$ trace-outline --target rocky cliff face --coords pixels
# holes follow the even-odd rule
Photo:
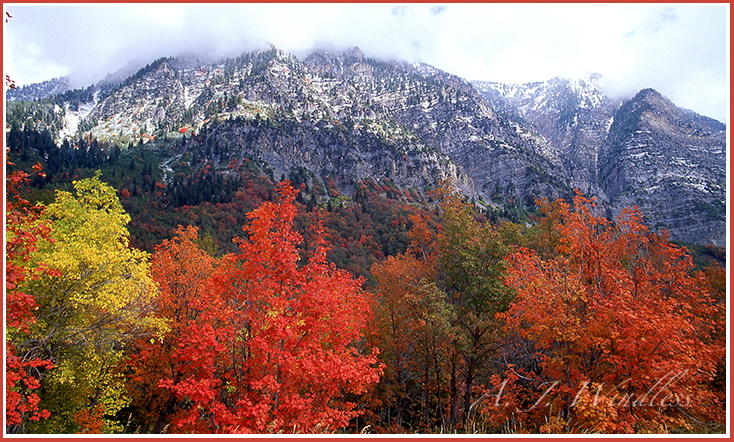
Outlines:
[[[597,198],[609,217],[614,219],[624,207],[638,206],[649,226],[656,230],[666,228],[674,239],[697,243],[711,242],[719,246],[725,246],[726,186],[726,127],[722,123],[679,108],[652,89],[643,90],[626,103],[610,101],[596,82],[596,75],[581,80],[555,79],[545,82],[517,85],[482,82],[474,82],[475,86],[495,108],[519,118],[556,148],[561,162],[569,179],[569,185]]]
[[[203,65],[191,60],[164,59],[152,64],[100,100],[84,121],[91,134],[101,140],[117,140],[123,144],[140,139],[145,143],[160,136],[175,137],[179,129],[195,132],[218,121],[257,122],[258,137],[241,138],[242,124],[236,128],[217,128],[216,140],[234,149],[253,153],[277,171],[286,171],[297,166],[314,167],[332,175],[338,170],[351,179],[390,177],[398,185],[434,185],[437,178],[452,180],[467,196],[495,205],[511,200],[532,202],[534,196],[558,197],[569,193],[567,179],[551,144],[523,128],[521,124],[494,112],[469,82],[426,65],[395,62],[389,63],[368,59],[356,48],[341,54],[315,52],[302,61],[275,49],[243,56],[217,65]],[[260,136],[265,132],[271,139],[267,142]],[[227,140],[230,135],[242,145]]]
[[[607,131],[618,105],[607,97],[597,83],[599,75],[592,75],[586,78],[574,80],[555,78],[548,81],[519,85],[511,85],[499,83],[477,82],[473,83],[494,106],[520,118],[553,146],[561,164],[567,173],[569,185],[587,194],[600,194],[596,172],[597,155],[606,137]]]
[[[421,63],[383,62],[368,58],[357,48],[339,54],[317,51],[303,60],[272,48],[210,65],[193,59],[159,59],[115,87],[100,88],[79,106],[63,106],[65,120],[75,124],[63,133],[89,134],[102,142],[124,145],[141,142],[155,146],[193,137],[206,148],[208,162],[223,169],[234,160],[255,159],[279,175],[304,166],[319,177],[335,176],[344,193],[350,194],[356,181],[367,177],[377,181],[384,177],[402,187],[423,188],[443,179],[451,179],[464,194],[485,206],[501,206],[509,203],[531,205],[534,197],[569,197],[575,187],[597,198],[611,216],[627,204],[638,204],[655,227],[668,227],[675,239],[724,245],[725,127],[720,123],[681,110],[652,91],[645,91],[622,106],[605,97],[594,77],[576,81],[556,79],[540,83],[516,85],[468,81]]]
[[[710,242],[724,247],[726,236],[726,127],[720,122],[682,110],[654,90],[646,88],[620,107],[609,130],[608,136],[599,153],[599,184],[608,198],[608,209],[611,215],[616,215],[625,207],[636,205],[641,209],[650,227],[668,229],[673,238],[694,242]]]

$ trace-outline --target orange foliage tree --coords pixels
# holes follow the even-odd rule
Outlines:
[[[139,415],[132,424],[147,432],[160,433],[169,425],[173,417],[185,407],[185,403],[167,389],[158,388],[163,380],[177,382],[196,375],[203,368],[202,364],[213,363],[212,359],[192,360],[189,349],[192,337],[196,337],[205,325],[204,311],[221,308],[221,300],[207,290],[212,273],[219,261],[199,248],[198,230],[195,226],[178,227],[175,237],[160,244],[151,260],[152,276],[159,286],[159,294],[151,313],[169,320],[170,332],[159,339],[142,338],[136,342],[129,361],[125,368],[128,372],[128,389]],[[217,345],[212,339],[208,344]]]
[[[418,425],[425,431],[431,431],[443,418],[445,409],[446,367],[450,342],[448,336],[454,317],[453,310],[435,284],[435,239],[428,227],[424,217],[412,216],[413,227],[410,232],[411,244],[407,252],[374,264],[371,271],[377,281],[379,295],[375,303],[376,336],[381,353],[381,360],[386,364],[385,373],[379,388],[375,392],[375,401],[371,404],[374,410],[383,410],[377,415],[369,416],[371,425],[381,432],[402,432],[405,427]]]
[[[711,296],[712,290],[706,275],[693,271],[692,261],[685,249],[669,243],[666,236],[650,233],[644,225],[637,209],[624,210],[615,225],[593,215],[593,201],[577,194],[573,209],[565,202],[543,203],[546,230],[539,243],[543,256],[526,248],[519,248],[508,259],[509,267],[506,283],[517,291],[517,299],[503,316],[508,330],[515,338],[508,350],[507,378],[495,378],[496,389],[488,393],[484,411],[527,431],[631,433],[700,430],[724,422],[723,400],[711,386],[717,367],[725,356],[725,346],[719,329],[723,324],[723,305]]]
[[[363,348],[365,327],[371,315],[369,295],[361,289],[361,281],[327,263],[323,243],[310,252],[305,262],[301,262],[298,246],[303,240],[293,228],[295,190],[286,182],[279,185],[280,202],[267,202],[249,214],[250,224],[245,226],[246,238],[238,240],[240,253],[225,256],[212,275],[207,290],[216,301],[216,308],[204,308],[197,321],[179,341],[177,357],[196,368],[188,377],[169,377],[159,383],[187,405],[173,420],[169,431],[236,433],[297,432],[328,432],[347,426],[350,419],[359,415],[354,398],[378,381],[381,369],[377,362],[377,348]]]

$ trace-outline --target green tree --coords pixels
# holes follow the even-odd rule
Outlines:
[[[409,250],[372,267],[380,295],[376,321],[384,351],[383,360],[386,365],[385,394],[394,397],[395,423],[382,422],[388,426],[421,426],[429,430],[456,431],[462,428],[469,432],[469,422],[478,393],[490,377],[489,363],[503,342],[502,324],[496,319],[496,314],[507,309],[512,299],[512,292],[503,282],[509,245],[515,240],[513,225],[498,226],[479,220],[473,206],[465,202],[446,184],[436,190],[441,226],[435,235],[429,228],[425,218],[413,217]],[[407,422],[405,410],[419,410],[420,421]],[[420,397],[406,390],[406,386],[420,384]],[[389,408],[383,415],[390,416]]]
[[[475,391],[483,377],[487,375],[486,363],[501,346],[502,338],[501,324],[496,318],[497,313],[505,311],[512,300],[512,292],[503,282],[503,276],[506,270],[505,258],[510,251],[509,246],[514,240],[515,229],[509,224],[498,226],[477,219],[474,206],[464,202],[449,186],[443,185],[436,192],[440,210],[443,230],[437,241],[439,252],[437,263],[437,282],[456,311],[455,335],[453,339],[452,373],[461,371],[461,383],[464,387],[459,389],[459,379],[451,378],[451,397],[450,421],[452,431],[460,424],[468,424],[472,404],[476,397]],[[463,400],[457,396],[463,392]]]

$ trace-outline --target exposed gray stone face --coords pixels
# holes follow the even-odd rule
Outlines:
[[[646,217],[647,224],[654,228],[667,228],[673,238],[694,242],[710,242],[719,246],[725,246],[726,234],[726,127],[719,122],[680,109],[653,89],[647,89],[640,92],[618,110],[606,141],[599,154],[599,182],[607,197],[609,209],[614,216],[625,207],[637,205]]]
[[[637,206],[643,214],[646,224],[654,230],[667,229],[673,239],[696,243],[712,243],[718,246],[726,246],[726,128],[724,124],[680,108],[652,89],[642,90],[630,101],[616,103],[606,97],[593,77],[583,80],[554,79],[547,82],[518,85],[478,82],[473,83],[494,107],[522,119],[555,147],[569,179],[569,185],[597,198],[609,217],[616,218],[625,207]]]
[[[673,239],[725,246],[726,127],[722,123],[682,110],[653,90],[644,90],[625,103],[613,101],[602,92],[595,76],[580,80],[553,79],[545,82],[517,85],[468,81],[424,64],[369,60],[357,47],[339,54],[316,51],[302,61],[274,48],[213,64],[182,58],[158,60],[117,85],[101,85],[91,101],[57,110],[64,119],[59,135],[88,133],[102,141],[126,145],[131,142],[152,142],[196,135],[213,148],[209,160],[215,167],[249,156],[267,164],[277,177],[303,166],[318,176],[338,176],[342,192],[350,195],[357,179],[386,177],[399,186],[421,189],[443,179],[452,180],[461,192],[484,205],[532,204],[534,197],[571,197],[575,188],[598,199],[601,212],[615,218],[625,206],[637,205],[652,229],[668,228]]]

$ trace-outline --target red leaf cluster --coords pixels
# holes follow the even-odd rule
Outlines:
[[[162,289],[157,312],[172,320],[172,331],[160,341],[141,342],[135,365],[136,375],[133,387],[139,396],[171,416],[150,416],[150,423],[172,421],[168,431],[219,433],[309,432],[330,431],[348,425],[350,419],[359,414],[349,396],[362,394],[368,386],[377,382],[381,370],[377,363],[377,349],[363,348],[363,333],[371,314],[369,297],[361,288],[361,281],[327,263],[325,246],[319,243],[302,264],[298,247],[303,238],[293,230],[295,190],[287,182],[278,188],[279,203],[267,202],[249,215],[251,221],[244,229],[247,237],[238,241],[241,251],[216,261],[197,248],[196,228],[179,229],[177,238],[163,243],[153,257],[153,272]],[[145,390],[144,385],[154,385],[170,392],[167,396]]]

